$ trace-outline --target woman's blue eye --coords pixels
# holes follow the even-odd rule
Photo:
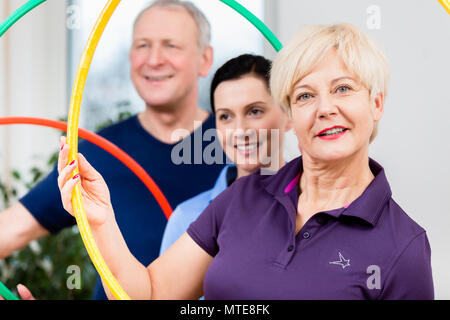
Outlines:
[[[305,93],[300,95],[299,95],[297,99],[297,101],[302,100],[306,100],[311,98],[311,94],[307,93]]]
[[[344,93],[351,89],[350,87],[346,86],[341,86],[339,87],[338,87],[336,91],[341,92],[339,93]]]

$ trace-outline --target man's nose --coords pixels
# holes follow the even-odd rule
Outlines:
[[[157,46],[155,46],[150,50],[147,62],[150,66],[158,66],[162,64],[163,64],[164,58],[164,54],[161,48]]]

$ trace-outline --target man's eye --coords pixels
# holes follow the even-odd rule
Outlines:
[[[224,121],[228,120],[229,119],[229,115],[227,114],[223,114],[219,116],[219,120]]]
[[[302,94],[297,97],[297,101],[304,101],[309,99],[313,96],[312,95],[308,93],[304,93]]]
[[[146,48],[147,46],[147,44],[143,43],[145,44],[140,44],[139,43],[138,48]]]

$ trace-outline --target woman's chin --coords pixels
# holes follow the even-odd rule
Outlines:
[[[248,163],[249,162],[244,163],[240,162],[242,163],[237,162],[237,166],[239,170],[239,171],[248,173],[249,174],[254,172],[261,167],[260,163],[256,163],[256,164],[252,162]]]
[[[351,150],[333,150],[327,149],[329,150],[322,150],[314,154],[313,158],[319,161],[326,162],[337,162],[350,158],[352,154],[354,154],[355,153]]]

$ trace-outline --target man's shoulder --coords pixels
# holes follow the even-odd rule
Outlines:
[[[124,131],[127,131],[133,128],[138,128],[137,114],[126,119],[110,125],[104,128],[101,129],[96,133],[103,137],[107,138],[111,136],[115,136],[120,133]]]
[[[116,123],[110,125],[97,131],[96,134],[112,143],[123,150],[129,152],[129,148],[127,148],[129,141],[134,140],[139,140],[139,129],[138,124],[137,117],[136,115]],[[101,149],[94,144],[86,140],[84,140],[79,143],[79,149],[81,153],[85,154],[85,156],[98,156],[104,153],[99,152]]]
[[[111,139],[120,138],[125,134],[129,136],[131,134],[136,134],[142,137],[152,137],[145,130],[141,125],[138,119],[138,115],[136,114],[126,119],[110,125],[97,131],[97,134],[107,139]],[[203,131],[210,129],[215,129],[215,120],[213,115],[209,114],[208,118],[202,123],[201,127]]]
[[[209,113],[208,112],[208,117],[206,119],[202,124],[203,130],[210,129],[215,129],[216,127],[215,122],[215,118],[213,114]]]

